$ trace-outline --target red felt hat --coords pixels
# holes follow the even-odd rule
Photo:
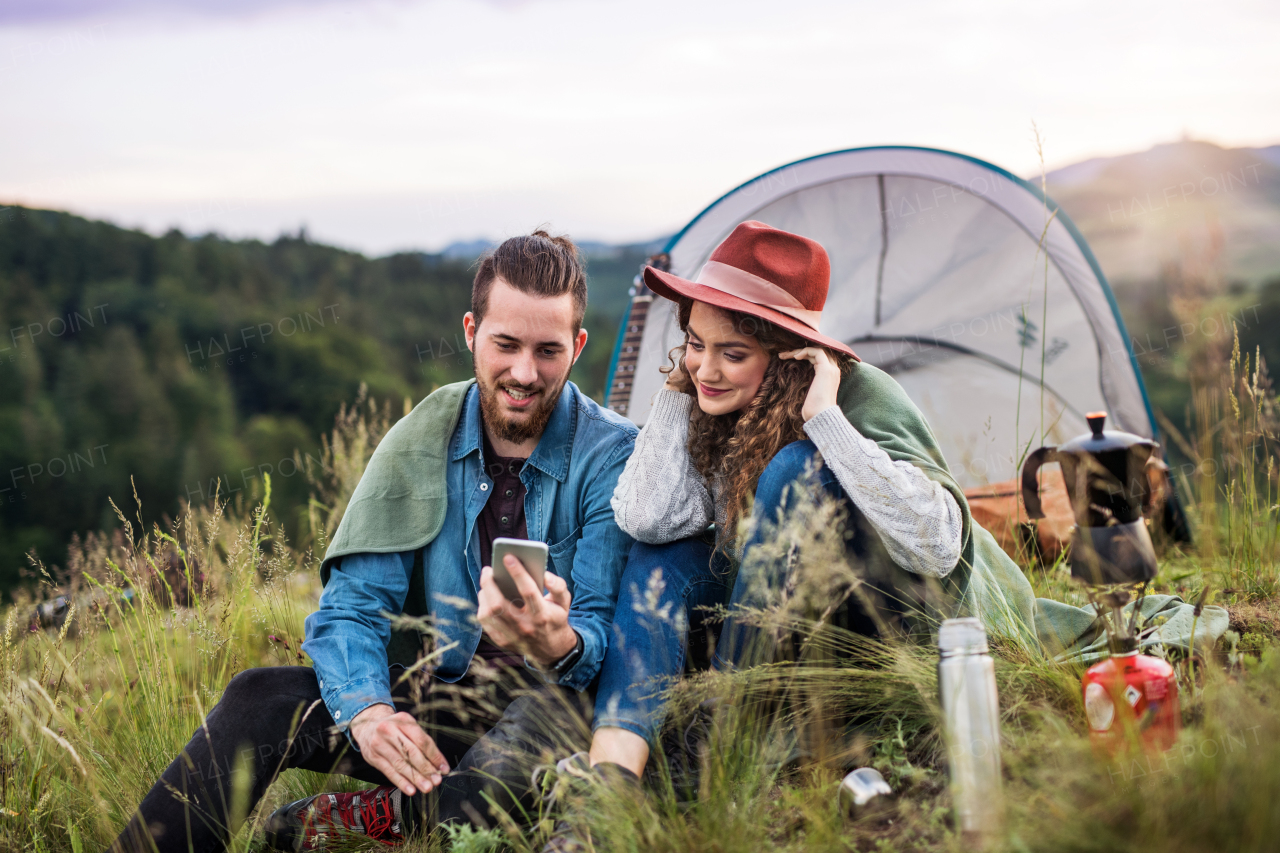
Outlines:
[[[682,296],[721,308],[763,318],[808,340],[859,359],[850,346],[817,332],[829,288],[830,262],[825,249],[816,241],[752,220],[741,223],[714,251],[694,282],[649,266],[644,269],[644,281],[653,292],[674,301]]]

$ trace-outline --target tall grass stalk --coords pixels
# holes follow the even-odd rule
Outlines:
[[[1191,477],[1180,470],[1178,480],[1183,495],[1190,498],[1188,507],[1196,529],[1195,555],[1226,592],[1254,602],[1275,599],[1280,593],[1280,452],[1277,442],[1280,420],[1275,392],[1260,353],[1240,353],[1238,332],[1234,334],[1229,354],[1220,342],[1208,341],[1191,355],[1189,375],[1192,386],[1191,437],[1184,437],[1166,417],[1163,421],[1166,431],[1191,461]]]
[[[235,673],[253,666],[307,663],[299,650],[305,616],[315,608],[319,591],[315,552],[292,549],[273,517],[269,479],[262,504],[242,510],[216,498],[207,505],[187,506],[169,528],[144,524],[140,504],[132,520],[117,508],[120,528],[72,542],[66,572],[38,567],[45,579],[37,590],[19,593],[4,615],[0,666],[0,850],[100,850],[111,841],[171,759],[177,756]],[[324,470],[312,473],[324,503],[315,528],[318,541],[343,506],[390,420],[387,410],[368,405],[345,410],[325,443]],[[272,789],[272,801],[349,783],[296,772]],[[36,605],[60,593],[72,602],[60,626],[41,627]],[[236,850],[248,847],[252,826],[237,835]],[[238,812],[247,819],[247,799]]]

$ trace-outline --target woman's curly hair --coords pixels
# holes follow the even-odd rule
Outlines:
[[[717,532],[717,550],[729,550],[736,538],[740,521],[747,515],[758,480],[770,460],[787,444],[804,438],[802,409],[815,371],[809,361],[777,359],[777,353],[816,345],[809,341],[766,320],[745,313],[726,311],[738,333],[752,337],[771,355],[759,391],[745,408],[723,415],[708,415],[697,404],[697,392],[684,364],[688,337],[688,326],[694,301],[683,297],[678,302],[678,321],[686,342],[669,352],[670,365],[661,369],[664,374],[679,368],[678,390],[695,397],[691,411],[688,449],[695,468],[708,482],[721,477],[726,514],[725,526]],[[853,359],[828,348],[827,352],[845,375],[849,370]]]

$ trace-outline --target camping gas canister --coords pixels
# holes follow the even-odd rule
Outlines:
[[[1181,719],[1177,680],[1172,666],[1162,659],[1138,654],[1135,640],[1127,637],[1115,655],[1087,669],[1083,682],[1084,703],[1093,741],[1116,749],[1130,737],[1129,732],[1136,731],[1144,746],[1162,750],[1171,747],[1180,729]]]

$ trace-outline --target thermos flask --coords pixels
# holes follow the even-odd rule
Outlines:
[[[957,829],[972,843],[983,847],[998,833],[1003,819],[1003,810],[998,701],[993,661],[989,654],[984,626],[976,617],[943,620],[938,634],[939,658],[939,693],[944,716],[944,731]]]

